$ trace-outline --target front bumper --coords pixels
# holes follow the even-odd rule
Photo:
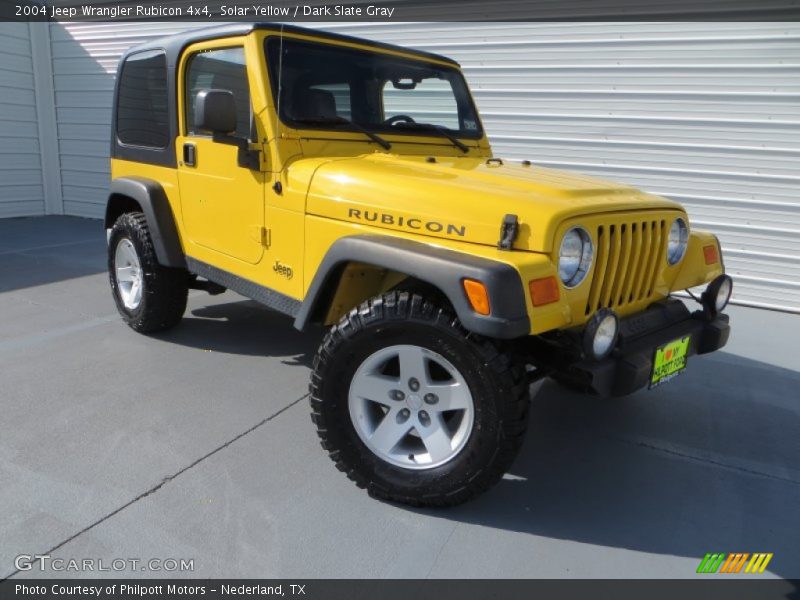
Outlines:
[[[620,320],[619,338],[615,349],[609,357],[600,361],[584,359],[560,365],[554,374],[556,378],[585,391],[603,396],[622,396],[647,386],[650,380],[656,347],[687,335],[691,336],[688,352],[688,356],[704,354],[720,349],[727,343],[730,331],[728,315],[722,314],[710,319],[701,311],[691,313],[682,301],[672,299],[655,304],[642,312]]]

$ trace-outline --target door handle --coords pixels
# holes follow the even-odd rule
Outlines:
[[[192,166],[192,167],[196,165],[196,148],[195,144],[191,143],[185,143],[183,146],[183,161],[186,166]]]

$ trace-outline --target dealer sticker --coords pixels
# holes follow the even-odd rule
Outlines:
[[[661,346],[656,349],[653,363],[653,368],[649,388],[652,389],[660,385],[669,381],[686,369],[689,348],[690,336],[685,337],[675,340]]]

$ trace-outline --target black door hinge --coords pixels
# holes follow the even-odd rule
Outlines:
[[[518,217],[514,214],[506,214],[501,225],[500,236],[498,244],[498,248],[502,250],[511,250],[518,235],[519,229]]]

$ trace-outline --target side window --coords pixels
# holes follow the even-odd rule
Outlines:
[[[251,130],[251,104],[243,47],[233,47],[200,52],[190,58],[186,72],[185,113],[187,117],[186,128],[188,135],[205,135],[209,133],[195,129],[194,108],[197,93],[204,89],[219,89],[231,91],[234,96],[237,112],[237,135],[249,138]]]
[[[399,115],[409,116],[419,123],[428,123],[446,127],[457,131],[461,129],[458,116],[458,107],[455,94],[449,81],[435,78],[427,78],[420,81],[405,80],[385,81],[383,92],[384,120]]]
[[[165,148],[169,142],[168,107],[166,61],[164,53],[160,51],[135,53],[127,59],[122,67],[118,89],[118,99],[116,125],[116,134],[120,143],[133,146],[156,148]]]

